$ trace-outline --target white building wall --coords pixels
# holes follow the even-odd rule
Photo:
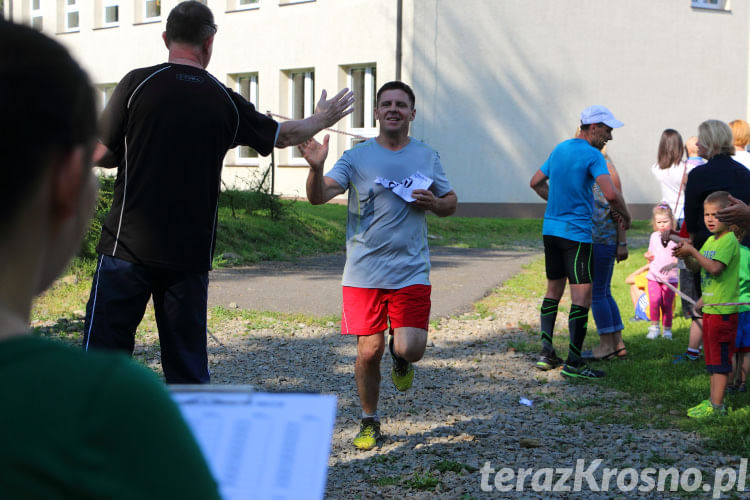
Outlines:
[[[655,203],[661,194],[648,169],[655,161],[660,134],[666,128],[675,128],[686,138],[697,133],[698,123],[711,117],[727,121],[748,116],[748,1],[732,0],[729,12],[691,8],[691,0],[535,0],[531,1],[447,0],[415,0],[410,6],[404,64],[417,92],[418,108],[413,134],[438,148],[460,200],[475,202],[540,202],[527,183],[557,143],[573,135],[582,109],[591,104],[605,104],[626,126],[616,130],[608,150],[622,176],[626,197],[630,203]]]
[[[208,71],[230,87],[234,83],[230,75],[252,73],[258,74],[258,111],[291,116],[288,99],[288,70],[304,69],[314,71],[314,104],[324,88],[330,97],[347,85],[347,67],[365,65],[376,66],[376,83],[395,79],[396,3],[390,0],[260,0],[250,9],[238,9],[238,0],[206,0],[214,15],[218,30]],[[166,62],[168,54],[161,37],[166,27],[167,14],[180,0],[161,0],[161,19],[148,22],[142,20],[142,0],[120,0],[119,5],[119,23],[116,27],[100,28],[97,23],[101,0],[77,0],[80,7],[80,29],[66,34],[62,27],[65,0],[41,0],[44,18],[44,31],[65,45],[88,72],[96,85],[115,83],[132,69]],[[304,197],[307,166],[304,160],[292,158],[291,149],[275,149],[276,173],[275,193]],[[251,178],[270,165],[271,156],[257,160],[258,166],[248,167],[238,160],[235,148],[226,155],[223,179],[228,186],[247,187],[252,183]],[[351,145],[350,136],[332,133],[329,166]],[[16,21],[30,23],[29,8],[32,0],[13,0],[13,16]],[[334,125],[337,130],[346,131],[349,127],[349,117]],[[9,13],[9,5],[5,5],[6,17]]]
[[[463,206],[470,204],[537,204],[541,202],[528,187],[528,180],[558,142],[573,135],[581,109],[592,104],[606,104],[626,126],[615,131],[608,150],[622,176],[628,202],[650,204],[658,200],[659,192],[648,171],[655,158],[661,130],[675,127],[685,138],[696,133],[698,123],[711,117],[727,121],[748,117],[750,6],[746,0],[725,0],[728,8],[720,11],[692,8],[692,0],[404,0],[402,79],[413,86],[417,95],[417,116],[411,134],[437,148]],[[259,110],[289,116],[286,69],[314,69],[316,101],[323,87],[331,93],[345,86],[347,65],[375,64],[378,84],[396,78],[396,0],[316,0],[294,3],[284,0],[260,0],[254,9],[234,10],[238,0],[207,0],[219,27],[209,71],[229,85],[231,73],[258,73],[259,82]],[[119,26],[100,29],[97,13],[103,0],[80,0],[80,31],[61,34],[63,0],[42,0],[45,31],[69,47],[97,84],[115,83],[130,69],[164,62],[168,54],[161,39],[168,13],[178,0],[162,0],[162,18],[156,22],[140,23],[142,0],[121,0]],[[286,150],[276,150],[276,193],[303,196],[307,169]],[[258,167],[239,166],[234,151],[228,152],[223,176],[230,185],[246,186],[248,174],[267,167],[269,159],[260,159]],[[333,133],[328,166],[350,145],[349,137]],[[12,0],[14,19],[28,23],[31,0]],[[349,121],[345,118],[335,128],[346,131]],[[11,0],[5,0],[5,12],[8,16]]]

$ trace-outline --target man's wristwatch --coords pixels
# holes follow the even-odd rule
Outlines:
[[[621,246],[627,246],[627,242],[623,241],[624,242],[618,242],[618,245]]]

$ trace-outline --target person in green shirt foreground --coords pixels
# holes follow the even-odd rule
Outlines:
[[[50,286],[78,250],[93,212],[98,188],[91,166],[96,120],[95,98],[88,77],[62,46],[34,30],[0,20],[0,114],[4,122],[0,140],[0,308],[0,441],[0,498],[219,499],[218,488],[192,434],[163,385],[153,373],[119,354],[85,352],[30,334],[28,325],[33,297]]]
[[[712,234],[699,251],[688,242],[679,243],[673,254],[685,260],[687,267],[695,272],[700,267],[702,296],[695,306],[698,311],[703,310],[703,340],[706,366],[710,376],[710,398],[687,410],[687,415],[692,418],[701,418],[726,413],[723,401],[728,381],[728,374],[732,372],[731,360],[736,350],[735,344],[738,322],[738,315],[739,279],[740,252],[739,243],[727,224],[719,220],[716,212],[730,205],[730,194],[725,191],[715,191],[707,196],[703,204],[705,225]]]

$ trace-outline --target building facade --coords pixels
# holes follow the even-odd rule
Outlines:
[[[750,4],[741,0],[448,0],[206,0],[219,27],[208,71],[250,100],[260,111],[297,119],[311,114],[323,88],[330,94],[343,87],[353,88],[358,99],[355,112],[334,127],[328,164],[356,142],[377,133],[372,111],[376,88],[387,80],[402,79],[414,87],[417,99],[412,135],[437,148],[460,201],[460,213],[480,215],[540,215],[544,206],[528,186],[528,181],[557,143],[574,134],[580,110],[591,104],[606,104],[626,126],[616,131],[608,150],[620,172],[627,201],[644,209],[659,200],[659,190],[650,173],[662,129],[675,127],[685,138],[696,133],[698,124],[705,119],[747,119],[750,109]],[[167,54],[161,38],[168,13],[179,0],[4,0],[4,16],[34,26],[65,44],[93,77],[103,105],[119,79],[131,69],[165,62]],[[226,186],[249,187],[272,162],[248,148],[237,148],[227,153],[223,174]],[[307,167],[296,151],[291,148],[274,151],[275,192],[287,196],[303,196]]]

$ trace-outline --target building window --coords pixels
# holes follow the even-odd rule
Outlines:
[[[256,110],[258,109],[258,76],[256,72],[253,74],[241,74],[229,76],[234,83],[234,87],[235,91],[255,106]],[[258,153],[252,148],[248,146],[239,146],[236,150],[236,163],[245,164],[258,165]]]
[[[315,93],[314,84],[314,71],[289,71],[288,90],[288,110],[292,119],[301,119],[306,118],[312,115],[314,111],[314,97]],[[297,148],[292,148],[292,158],[302,158],[301,154]]]
[[[96,84],[96,89],[98,97],[98,101],[100,111],[104,109],[110,99],[115,88],[117,84],[115,83],[107,83],[105,84]]]
[[[158,18],[161,16],[161,0],[143,0],[143,9],[144,14],[143,16],[145,20],[150,20]]]
[[[119,0],[102,0],[102,26],[116,26],[119,22]]]
[[[377,133],[374,113],[376,89],[376,70],[375,66],[361,66],[359,67],[350,67],[347,71],[347,86],[354,93],[355,101],[353,113],[349,115],[348,128],[349,133],[364,137],[375,137]],[[352,146],[363,140],[353,137],[350,140]]]
[[[241,10],[257,8],[259,1],[257,0],[228,0],[227,5],[227,10],[231,11],[234,10]]]
[[[43,18],[41,6],[42,0],[31,0],[30,17],[30,23],[31,27],[39,31],[43,31]]]
[[[279,5],[286,5],[302,3],[304,3],[313,2],[317,0],[279,0]]]
[[[729,5],[729,0],[692,0],[691,7],[696,8],[706,9],[721,10],[728,10]]]
[[[65,7],[64,11],[65,21],[65,31],[79,31],[79,11],[78,0],[65,0]]]

